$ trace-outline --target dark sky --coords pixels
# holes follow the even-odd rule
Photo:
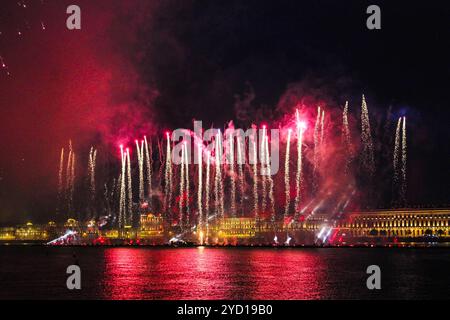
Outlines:
[[[3,1],[0,12],[0,55],[9,68],[0,70],[0,223],[44,216],[53,211],[59,149],[72,138],[76,148],[85,149],[92,143],[101,143],[107,149],[114,148],[118,138],[169,128],[190,127],[193,118],[220,125],[235,117],[236,98],[253,89],[255,97],[250,103],[255,110],[266,108],[268,117],[275,116],[282,97],[289,87],[299,88],[299,94],[326,101],[339,109],[348,98],[355,116],[360,104],[360,94],[366,94],[374,124],[385,115],[388,105],[392,106],[395,118],[406,113],[408,117],[409,147],[409,199],[414,204],[449,204],[449,109],[448,94],[450,70],[448,40],[450,36],[450,7],[443,2],[376,1],[382,12],[382,30],[369,31],[366,27],[366,7],[373,2],[355,1],[133,1],[103,0],[93,1],[38,0],[22,1],[28,7],[19,7],[18,1]],[[66,6],[77,3],[82,9],[82,30],[70,31],[65,28]]]

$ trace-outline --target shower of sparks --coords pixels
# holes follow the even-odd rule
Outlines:
[[[232,132],[231,131],[228,137],[229,139],[229,152],[230,172],[229,172],[231,187],[231,213],[232,217],[236,217],[236,191],[235,172],[234,145],[234,141]]]
[[[239,179],[239,184],[240,202],[240,206],[241,216],[243,215],[244,209],[244,178],[243,163],[246,161],[243,157],[242,147],[245,151],[245,146],[244,149],[241,145],[240,139],[238,139],[237,144],[238,163]]]
[[[184,145],[183,145],[181,153],[181,157],[180,176],[180,181],[179,202],[179,225],[182,230],[183,230],[184,225],[183,224],[183,212],[184,194],[184,190],[185,184],[184,186],[185,180],[184,176],[185,174],[185,166],[184,164],[185,158],[184,154],[185,150]]]
[[[89,179],[90,187],[90,205],[92,206],[96,205],[95,204],[96,187],[95,176],[96,162],[97,150],[92,147],[91,148],[89,153],[88,170]]]
[[[172,170],[171,153],[170,134],[168,133],[166,134],[167,142],[166,156],[165,163],[165,182],[164,186],[165,190],[164,197],[165,197],[164,202],[164,204],[167,217],[171,207],[172,199]]]
[[[303,132],[305,129],[305,124],[300,119],[299,113],[297,109],[296,114],[296,118],[297,140],[297,159],[296,182],[296,196],[294,206],[294,219],[297,220],[300,212],[301,195],[302,183],[302,168],[303,156],[302,152],[303,138]]]
[[[184,144],[184,148],[185,166],[185,172],[186,184],[185,188],[186,198],[186,223],[188,227],[190,224],[190,209],[189,198],[190,188],[189,169],[189,158],[190,156],[188,152],[187,146],[188,145]]]
[[[317,115],[314,130],[314,137],[313,135],[314,143],[313,165],[313,188],[314,192],[316,192],[318,187],[318,183],[317,179],[319,162],[320,146],[320,127],[321,111],[321,107],[319,106],[317,110]]]
[[[394,148],[393,159],[393,192],[392,196],[394,204],[397,200],[398,190],[400,174],[399,173],[399,158],[401,139],[401,122],[402,118],[399,118],[397,124],[395,136]]]
[[[365,171],[368,173],[369,177],[373,177],[375,172],[374,153],[369,116],[367,104],[364,95],[362,97],[361,117],[361,121],[362,131],[361,136],[363,148],[362,153],[362,165]]]
[[[406,207],[406,198],[407,178],[407,171],[406,173],[407,165],[407,152],[406,121],[406,117],[403,117],[402,136],[402,178],[401,193],[401,197],[402,205]]]
[[[253,189],[254,201],[254,205],[255,219],[258,220],[258,180],[257,161],[257,150],[256,143],[257,142],[253,141]]]
[[[145,137],[144,135],[145,158],[146,162],[147,176],[147,186],[148,190],[147,192],[149,207],[150,210],[152,210],[152,150],[151,145],[149,149],[149,146],[146,135]]]
[[[285,161],[285,175],[284,179],[285,185],[285,196],[286,200],[285,201],[284,220],[285,222],[289,213],[290,199],[290,187],[289,170],[290,150],[291,129],[289,129],[288,132],[287,140],[286,144]]]
[[[133,198],[132,187],[131,168],[130,153],[128,147],[126,150],[127,174],[127,180],[128,186],[127,184],[128,192],[128,208],[127,206],[128,211],[127,214],[128,218],[128,222],[131,226],[133,223]]]
[[[197,193],[198,219],[198,223],[200,228],[199,228],[202,233],[203,230],[203,209],[202,202],[203,182],[203,178],[202,174],[203,174],[202,170],[203,164],[202,150],[202,146],[199,142],[198,146],[198,188]]]
[[[208,234],[209,226],[209,212],[210,208],[209,204],[210,200],[210,161],[211,156],[209,152],[207,152],[206,157],[207,161],[206,168],[206,172],[205,191],[205,211],[206,219],[207,235],[206,239],[208,240],[208,238],[209,232]]]
[[[346,156],[347,157],[346,162],[346,170],[347,174],[350,166],[350,163],[353,157],[353,146],[351,140],[351,135],[349,127],[348,116],[348,101],[346,101],[343,112],[342,117],[342,142],[345,148]]]
[[[139,200],[141,204],[144,199],[144,141],[143,141],[139,144],[138,140],[135,140],[136,147],[137,153],[138,166],[139,174]]]

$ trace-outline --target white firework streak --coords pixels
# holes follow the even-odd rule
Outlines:
[[[290,145],[291,133],[291,129],[289,129],[288,132],[287,140],[286,144],[285,161],[285,174],[284,178],[285,186],[285,196],[286,200],[285,201],[284,220],[285,222],[289,213],[290,199],[290,186],[289,171]]]
[[[267,191],[267,179],[266,174],[267,168],[265,152],[265,144],[266,136],[265,127],[263,127],[263,134],[262,138],[260,151],[261,157],[261,165],[260,165],[262,185],[262,211],[264,212],[266,208],[267,202],[266,203]]]
[[[406,198],[407,178],[407,171],[406,173],[407,165],[407,152],[406,121],[406,117],[403,117],[402,138],[402,176],[401,195],[402,205],[405,206],[406,204]]]
[[[394,150],[393,159],[393,169],[394,173],[393,178],[393,199],[397,201],[396,197],[398,196],[397,187],[398,189],[399,175],[400,177],[398,166],[399,168],[399,157],[401,138],[400,139],[401,132],[400,134],[401,128],[401,122],[402,118],[400,117],[398,120],[396,129],[395,138]]]
[[[230,143],[230,160],[231,162],[230,167],[231,197],[231,213],[232,217],[236,217],[236,189],[235,176],[234,155],[234,141],[233,136],[231,133],[229,137]]]
[[[274,186],[273,179],[271,174],[270,157],[268,145],[268,136],[266,136],[265,141],[265,149],[266,165],[267,171],[266,169],[268,184],[269,182],[269,191],[270,209],[272,220],[272,222],[275,222],[275,203],[273,190]]]
[[[149,209],[152,210],[152,160],[151,156],[152,152],[150,152],[149,147],[146,136],[144,136],[145,151],[145,155],[147,172],[147,185],[148,191],[147,193],[149,201]]]
[[[128,222],[131,226],[133,222],[133,214],[132,209],[133,203],[132,194],[132,186],[131,167],[130,154],[128,148],[126,153],[127,171],[127,177],[128,187],[127,185],[128,191],[128,211],[127,213],[129,221]]]
[[[143,164],[144,152],[144,143],[142,140],[140,146],[138,141],[136,139],[135,144],[136,142],[137,158],[138,162],[139,178],[139,199],[141,202],[144,198],[144,173],[143,168],[144,162]]]
[[[257,152],[256,143],[257,142],[253,141],[253,158],[254,162],[253,167],[253,184],[254,204],[255,218],[257,221],[259,215],[258,210],[258,181],[257,162]]]
[[[299,122],[298,121],[297,130],[297,160],[296,183],[296,194],[294,206],[294,215],[295,219],[297,218],[300,211],[301,194],[302,180],[302,154],[303,134],[303,130]]]
[[[373,144],[372,140],[370,123],[369,119],[368,108],[365,100],[365,96],[363,94],[362,98],[361,117],[362,132],[363,154],[362,158],[363,162],[363,166],[371,177],[373,177],[375,171],[374,156]]]
[[[198,225],[199,223],[200,230],[202,230],[203,226],[203,215],[202,200],[203,184],[202,169],[203,164],[202,153],[202,148],[200,142],[198,145],[198,153],[199,157],[198,162],[198,182],[197,201],[199,220]]]
[[[186,223],[189,227],[190,220],[189,222],[190,216],[189,196],[190,191],[189,172],[189,167],[188,152],[186,144],[184,145],[185,153],[184,151],[185,163],[185,167],[186,167],[185,171],[186,185],[185,190],[186,188]]]
[[[185,161],[184,152],[184,147],[182,147],[181,164],[180,171],[181,169],[180,176],[180,188],[179,211],[179,224],[181,228],[182,230],[183,228],[183,213],[184,193],[184,180],[185,182],[184,173],[184,159]]]
[[[242,155],[241,146],[239,140],[237,142],[237,148],[239,163],[238,161],[239,179],[239,191],[241,196],[240,199],[240,203],[241,215],[243,214],[244,206],[244,182],[243,163],[245,159],[242,159]]]

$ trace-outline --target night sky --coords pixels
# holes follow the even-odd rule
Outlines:
[[[411,205],[449,206],[450,201],[449,92],[450,76],[450,7],[443,2],[375,1],[181,1],[56,0],[14,1],[4,0],[0,10],[0,55],[8,68],[0,68],[0,223],[20,222],[26,219],[44,219],[53,216],[60,148],[71,138],[76,149],[85,150],[93,143],[115,151],[117,139],[145,133],[161,134],[162,130],[181,127],[192,128],[192,120],[197,119],[221,127],[231,119],[243,128],[254,122],[275,120],[280,113],[294,106],[286,106],[286,96],[293,93],[315,109],[315,103],[325,101],[330,108],[341,108],[348,99],[351,113],[357,118],[361,102],[361,94],[365,93],[369,107],[374,137],[382,136],[388,107],[392,107],[392,121],[402,114],[408,117],[408,200]],[[66,27],[66,7],[71,4],[79,4],[82,14],[82,30],[69,31]],[[382,30],[366,29],[366,7],[375,3],[381,7]],[[391,151],[391,145],[379,147],[382,152]],[[391,187],[390,181],[386,181],[387,189]]]

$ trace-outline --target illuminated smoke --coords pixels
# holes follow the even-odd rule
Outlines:
[[[363,148],[362,153],[362,166],[369,176],[369,177],[373,177],[375,172],[374,153],[369,116],[368,109],[364,95],[362,97],[361,118],[362,132],[361,136]]]
[[[285,161],[285,174],[284,178],[285,188],[285,198],[286,198],[285,202],[284,221],[286,221],[286,219],[289,213],[290,199],[290,187],[289,170],[290,150],[291,129],[289,129],[288,132],[287,140],[286,144]]]
[[[406,207],[406,199],[407,179],[407,171],[406,173],[407,165],[407,152],[406,121],[406,117],[403,117],[402,136],[402,178],[401,193],[401,197],[402,205]]]

